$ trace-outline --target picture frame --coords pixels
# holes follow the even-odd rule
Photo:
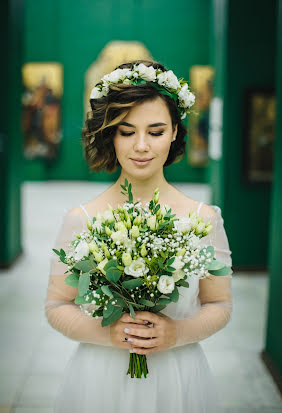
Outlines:
[[[243,168],[242,173],[244,182],[250,184],[271,184],[273,179],[274,146],[275,136],[276,99],[274,88],[251,87],[246,89],[244,93],[243,116],[243,143],[242,147],[243,153]]]

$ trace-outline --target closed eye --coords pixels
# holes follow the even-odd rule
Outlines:
[[[123,136],[130,136],[135,132],[128,132],[128,133],[120,131],[120,134]],[[163,135],[164,132],[158,132],[154,133],[152,132],[148,132],[153,136],[159,136]]]

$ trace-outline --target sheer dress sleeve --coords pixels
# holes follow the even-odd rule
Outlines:
[[[208,273],[208,278],[199,279],[199,292],[198,297],[201,304],[200,310],[190,317],[182,320],[176,320],[177,339],[176,344],[172,347],[176,347],[192,343],[198,342],[212,335],[221,329],[227,324],[231,317],[232,309],[232,296],[231,285],[232,275],[220,276],[215,276]],[[220,208],[215,205],[211,205],[215,212],[209,218],[213,226],[211,233],[201,239],[201,247],[210,245],[214,246],[215,258],[220,261],[230,268],[232,267],[231,252],[229,248],[229,244],[224,226],[224,221],[222,217]]]
[[[67,265],[59,261],[59,257],[52,250],[52,255],[50,261],[50,267],[47,293],[45,301],[45,314],[49,323],[53,328],[72,340],[82,342],[110,346],[112,345],[110,338],[110,326],[102,327],[101,322],[103,317],[94,318],[81,311],[80,307],[73,302],[77,294],[77,288],[67,285],[64,281],[68,274],[64,274],[67,270]],[[69,245],[74,238],[74,232],[79,233],[86,229],[86,218],[74,208],[74,210],[66,211],[63,217],[53,248],[60,250],[62,247],[66,252]]]

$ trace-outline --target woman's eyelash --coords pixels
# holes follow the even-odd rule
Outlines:
[[[120,134],[123,136],[129,136],[133,134],[135,132],[130,132],[128,133],[120,131]],[[153,136],[158,136],[163,135],[164,132],[157,132],[155,133],[151,132],[150,134]]]

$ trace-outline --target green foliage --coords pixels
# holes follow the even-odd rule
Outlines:
[[[138,300],[139,304],[145,305],[145,306],[149,307],[153,307],[154,305],[154,303],[148,300],[144,299],[143,300],[142,298]]]
[[[228,267],[226,267],[216,270],[209,270],[209,273],[216,276],[223,276],[232,274],[232,269]]]
[[[131,316],[135,319],[135,314],[134,309],[131,303],[129,303],[129,307]]]
[[[82,296],[87,292],[89,287],[90,281],[90,276],[89,272],[85,272],[87,273],[82,273],[79,278],[78,289],[79,295]]]
[[[137,288],[135,287],[139,287],[143,284],[143,280],[138,278],[134,279],[127,280],[122,282],[123,287],[130,290]]]
[[[177,302],[179,298],[179,294],[177,286],[175,286],[174,291],[173,289],[172,293],[168,294],[165,295],[168,295],[170,297],[171,301],[176,302]]]
[[[87,259],[88,260],[83,260],[76,263],[74,267],[74,268],[79,270],[85,273],[90,271],[93,268],[91,264],[91,261]]]
[[[224,266],[225,268],[225,264],[221,262],[214,259],[214,261],[211,261],[213,262],[207,264],[206,268],[209,270],[218,270],[223,268]]]
[[[104,306],[103,312],[103,316],[104,318],[108,318],[113,312],[116,307],[109,301],[106,306],[106,309]]]
[[[114,306],[114,310],[111,313],[107,318],[103,318],[102,323],[101,323],[103,327],[104,327],[111,324],[120,318],[122,314],[122,308],[120,307]]]
[[[79,275],[72,273],[67,277],[65,279],[65,283],[70,286],[77,288],[78,287],[79,279]]]
[[[107,285],[103,285],[101,288],[101,289],[103,292],[105,294],[110,297],[113,297],[113,294],[109,286]]]
[[[120,278],[122,274],[122,272],[118,269],[112,266],[106,272],[106,276],[107,280],[113,282],[113,283],[117,283],[117,282]]]

